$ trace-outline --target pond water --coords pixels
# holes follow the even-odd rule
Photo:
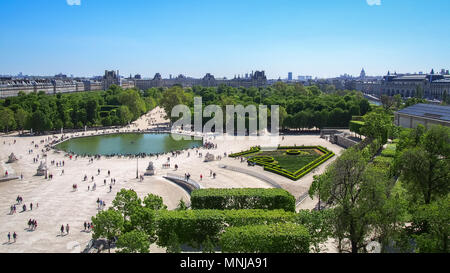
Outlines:
[[[81,155],[125,155],[145,153],[146,154],[153,154],[162,153],[199,147],[203,145],[203,141],[198,138],[190,137],[186,140],[182,140],[178,141],[173,138],[171,134],[115,134],[111,135],[89,136],[88,137],[76,138],[68,140],[60,144],[56,145],[56,149]]]

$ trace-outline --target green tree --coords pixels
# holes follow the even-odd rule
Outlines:
[[[93,235],[93,239],[106,238],[108,243],[108,249],[110,253],[111,242],[120,235],[124,225],[124,221],[121,213],[111,208],[109,210],[100,212],[94,217],[92,217],[92,221],[94,226],[93,231],[94,231]]]
[[[449,253],[450,219],[450,196],[447,195],[446,197],[426,205],[422,205],[418,207],[413,215],[413,223],[427,223],[427,229],[424,233],[423,229],[419,229],[419,233],[414,236],[418,246],[417,247],[418,251],[424,253]]]
[[[0,127],[1,129],[7,131],[5,132],[9,132],[9,130],[14,128],[16,124],[14,117],[14,112],[8,108],[4,108],[0,110]]]
[[[146,233],[141,231],[134,230],[129,232],[122,234],[118,237],[117,243],[117,247],[122,249],[118,252],[120,253],[149,253],[150,243],[148,239],[148,237]]]
[[[131,216],[134,211],[136,207],[140,207],[142,202],[135,191],[131,190],[122,189],[120,192],[118,192],[115,198],[112,202],[114,208],[118,210],[123,216],[123,219],[126,221],[127,217]]]
[[[315,211],[303,210],[299,211],[296,222],[307,228],[311,237],[310,240],[312,248],[315,253],[319,253],[321,250],[320,245],[326,242],[333,234],[333,227],[332,222],[334,218],[334,211],[330,209],[328,210]]]
[[[167,209],[167,207],[168,206],[164,205],[162,197],[156,195],[150,194],[149,194],[144,198],[143,203],[147,209],[148,208],[154,210],[160,210]]]
[[[361,133],[365,136],[371,139],[381,139],[382,143],[386,143],[389,137],[393,136],[394,130],[394,125],[390,115],[387,114],[383,111],[374,111],[364,116],[364,124],[361,129]]]
[[[401,179],[410,193],[414,198],[414,200],[419,200],[425,204],[429,204],[433,201],[448,194],[450,189],[450,164],[449,160],[450,156],[450,128],[442,126],[433,126],[428,131],[424,131],[424,127],[420,126],[409,135],[403,134],[403,138],[399,146],[400,150],[397,156],[396,162],[396,166],[401,175]]]
[[[133,118],[133,113],[129,110],[130,109],[126,106],[123,105],[118,108],[118,116],[120,124],[121,125],[126,125],[130,122],[131,122]]]
[[[16,115],[14,115],[17,127],[20,130],[24,130],[26,126],[26,124],[28,117],[28,113],[24,110],[21,108],[19,108],[15,114]]]

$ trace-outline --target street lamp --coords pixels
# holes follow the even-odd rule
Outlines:
[[[139,178],[138,173],[138,161],[139,157],[137,157],[137,164],[136,175],[136,179],[138,179]]]

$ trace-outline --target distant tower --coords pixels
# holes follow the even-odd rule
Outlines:
[[[292,81],[293,79],[293,74],[294,73],[290,72],[288,74],[288,81]]]
[[[365,79],[366,78],[366,74],[364,68],[363,68],[360,74],[360,78],[363,79]]]
[[[434,75],[434,69],[432,69],[430,73],[432,75]]]

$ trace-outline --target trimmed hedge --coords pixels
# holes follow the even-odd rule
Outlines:
[[[201,189],[197,190],[194,190],[191,195],[191,203],[192,209],[215,209],[219,210],[242,209],[262,209],[273,210],[282,209],[286,211],[295,212],[295,197],[285,190],[283,189]]]
[[[390,157],[394,158],[396,154],[396,144],[388,144],[386,149],[384,149],[381,153],[382,156],[386,157]]]
[[[361,135],[361,129],[365,124],[364,122],[360,121],[352,120],[351,122],[350,120],[349,127],[350,131],[358,134]]]
[[[281,168],[277,163],[265,163],[261,161],[257,160],[249,159],[248,161],[252,162],[258,165],[263,166],[265,171],[272,172],[276,174],[281,175],[292,180],[296,181],[303,177],[322,164],[327,161],[336,155],[334,153],[321,146],[305,146],[283,147],[280,146],[278,149],[281,150],[300,149],[298,150],[311,149],[317,149],[325,154],[316,159],[295,172],[291,172]]]
[[[220,237],[220,245],[223,253],[309,253],[311,239],[308,230],[304,226],[291,223],[279,223],[279,224],[232,227],[228,228]]]
[[[249,149],[251,150],[244,151],[242,152],[229,155],[229,157],[233,158],[238,157],[239,157],[250,154],[258,152],[262,149],[261,148],[256,146],[257,147],[253,147]]]
[[[219,234],[224,231],[227,227],[232,226],[263,225],[293,221],[296,214],[291,212],[287,212],[283,210],[186,210],[182,211],[158,211],[156,219],[157,225],[156,234],[158,238],[157,244],[162,247],[166,247],[170,245],[172,236],[177,235],[179,245],[186,244],[196,248],[200,247],[207,239],[211,240],[217,246],[219,239]]]

